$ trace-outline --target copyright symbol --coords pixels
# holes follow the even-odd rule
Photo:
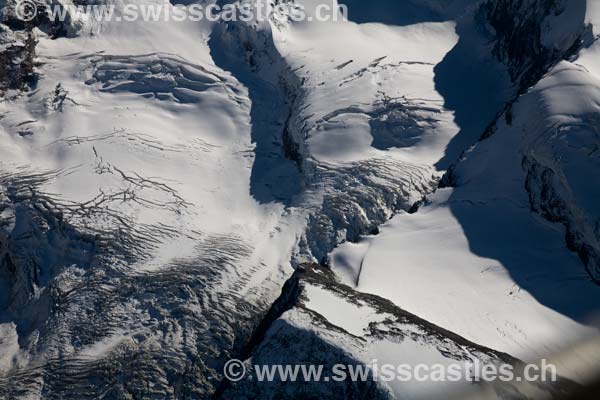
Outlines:
[[[31,0],[17,0],[15,7],[15,13],[18,18],[23,21],[26,22],[32,21],[37,15],[37,5]]]
[[[232,382],[237,382],[241,380],[245,377],[246,373],[246,367],[242,361],[236,359],[232,359],[227,362],[224,367],[224,374],[227,379]]]

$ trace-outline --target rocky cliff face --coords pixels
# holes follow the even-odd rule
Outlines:
[[[578,52],[590,45],[592,27],[584,24],[586,9],[585,1],[503,1],[483,2],[477,16],[484,24],[492,28],[494,37],[493,54],[506,66],[517,89],[518,96],[508,102],[506,106],[483,134],[483,140],[497,132],[498,119],[511,126],[516,112],[513,107],[521,95],[530,90],[549,72],[554,76],[564,70],[565,66],[556,66],[564,60],[576,61]],[[530,197],[532,209],[550,221],[564,224],[566,231],[566,242],[569,248],[579,254],[591,278],[598,281],[598,270],[599,244],[595,232],[595,214],[582,209],[580,203],[586,201],[573,193],[569,179],[563,170],[567,164],[557,148],[564,145],[557,141],[552,151],[548,150],[547,144],[556,140],[552,132],[564,131],[587,130],[589,136],[587,140],[595,141],[595,130],[589,120],[596,117],[590,114],[575,118],[579,122],[556,121],[560,116],[556,109],[553,114],[546,109],[541,111],[546,119],[556,119],[544,133],[539,133],[539,127],[533,125],[524,128],[524,152],[523,167],[527,176],[525,185]],[[441,182],[442,188],[451,185],[453,170],[453,166]],[[543,144],[540,136],[549,142]],[[595,169],[589,164],[587,169]]]
[[[34,62],[36,41],[34,35],[30,32],[13,32],[5,26],[0,26],[1,31],[0,36],[0,40],[3,45],[3,50],[0,54],[0,76],[2,80],[2,86],[0,90],[5,91],[9,89],[26,90],[34,86],[36,79]]]
[[[512,79],[519,88],[521,93],[537,82],[548,69],[559,61],[575,53],[581,44],[581,37],[586,29],[583,23],[585,16],[585,1],[537,0],[516,1],[512,0],[486,1],[479,11],[480,17],[494,30],[495,38],[493,51],[495,56],[507,66]]]
[[[290,280],[282,295],[286,305],[266,330],[246,361],[248,375],[239,382],[226,384],[219,393],[218,399],[249,398],[271,399],[299,397],[316,398],[373,399],[393,399],[428,391],[425,387],[413,382],[399,384],[384,377],[373,363],[375,359],[380,366],[402,360],[402,364],[415,365],[419,363],[419,353],[428,353],[438,363],[467,363],[474,360],[491,365],[511,364],[519,371],[521,362],[508,355],[477,345],[405,311],[383,298],[358,292],[339,282],[329,270],[316,265],[302,265]],[[532,392],[544,393],[552,399],[578,386],[567,380],[562,380],[553,385],[538,384],[482,385],[473,390],[479,397],[524,399]],[[257,369],[264,365],[303,365],[307,360],[321,368],[326,381],[309,384],[295,384],[278,379],[256,385]],[[356,382],[332,379],[336,364],[350,366],[370,366],[367,379]],[[456,390],[449,384],[445,389],[450,393]],[[436,390],[430,390],[430,395],[438,399]],[[322,300],[330,302],[328,306]]]
[[[596,282],[600,282],[600,250],[598,232],[597,228],[598,224],[589,218],[584,211],[578,208],[577,200],[573,194],[567,179],[559,168],[551,168],[538,163],[535,158],[524,157],[523,162],[523,167],[527,174],[526,188],[529,194],[532,210],[552,222],[556,222],[564,225],[566,230],[565,240],[569,248],[578,254],[583,262],[590,277]],[[560,172],[562,176],[558,176],[556,170]]]

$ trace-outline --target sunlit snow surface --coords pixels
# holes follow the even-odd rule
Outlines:
[[[526,187],[534,172],[527,170],[530,158],[558,170],[575,217],[597,222],[600,196],[596,183],[600,172],[597,123],[600,102],[598,96],[600,85],[594,68],[596,45],[592,45],[571,63],[561,62],[536,86],[514,104],[508,117],[502,116],[492,137],[477,144],[464,154],[453,172],[455,188],[439,189],[415,215],[400,214],[383,227],[380,235],[368,238],[358,244],[346,243],[332,253],[333,268],[346,282],[359,290],[391,299],[399,306],[474,341],[525,359],[547,356],[573,341],[596,332],[582,324],[592,323],[597,312],[599,290],[581,268],[581,261],[576,253],[565,250],[565,229],[562,224],[549,222],[533,211]],[[582,358],[594,363],[596,355],[581,354]],[[563,373],[576,379],[577,373],[563,369]],[[590,12],[597,8],[596,2],[591,2]]]
[[[502,116],[493,136],[471,148],[454,167],[456,187],[436,190],[440,177],[483,132],[517,91],[505,67],[491,55],[490,33],[471,20],[476,0],[432,0],[424,2],[386,2],[386,12],[349,0],[351,21],[284,23],[137,22],[85,23],[76,37],[51,39],[38,32],[37,58],[40,81],[29,93],[10,92],[0,106],[0,190],[2,240],[27,255],[13,262],[27,272],[0,275],[0,371],[15,379],[14,395],[37,397],[42,390],[74,396],[149,394],[160,398],[211,395],[219,385],[223,362],[243,353],[253,330],[280,293],[282,285],[300,263],[330,261],[337,278],[352,288],[390,300],[398,307],[480,345],[524,359],[542,357],[595,330],[584,324],[600,305],[600,289],[591,282],[579,257],[567,249],[563,224],[551,223],[533,211],[525,182],[537,176],[524,168],[523,159],[560,170],[570,192],[569,220],[598,221],[598,132],[589,129],[598,123],[600,76],[597,43],[591,42],[576,58],[556,65],[549,75],[514,104],[510,118]],[[278,343],[278,327],[288,326],[299,338],[312,330],[357,360],[405,358],[412,362],[447,362],[443,337],[424,347],[429,332],[402,323],[420,339],[393,342],[371,338],[359,346],[345,335],[364,336],[370,323],[381,324],[386,315],[335,295],[327,286],[307,285],[303,307],[324,317],[333,328],[322,327],[296,308],[283,315],[265,343]],[[543,36],[546,41],[560,41],[573,33],[558,19]],[[466,345],[459,339],[450,346],[456,357],[466,357]],[[588,23],[598,20],[597,1],[589,1]],[[427,194],[428,202],[415,214],[406,213]],[[114,368],[128,371],[116,384],[111,373]],[[263,346],[257,355],[287,355]],[[410,395],[425,397],[431,392],[417,386]],[[478,349],[478,358],[496,357],[489,349]],[[309,11],[324,1],[304,0]],[[560,373],[577,379],[577,373],[565,367]],[[582,224],[591,242],[594,226]],[[401,395],[403,387],[388,387],[389,392]],[[151,390],[144,387],[147,378],[157,382]],[[14,249],[0,247],[3,256]]]

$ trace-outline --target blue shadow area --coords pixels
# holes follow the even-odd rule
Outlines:
[[[277,202],[289,206],[295,196],[302,191],[302,177],[297,163],[286,156],[284,138],[291,107],[285,94],[282,89],[261,78],[247,62],[245,52],[235,44],[222,39],[230,34],[224,30],[240,29],[232,24],[226,25],[217,25],[209,41],[212,56],[217,66],[232,73],[248,90],[251,103],[251,140],[255,144],[254,161],[251,174],[250,189],[251,194],[255,200],[262,204]]]
[[[348,7],[348,20],[358,23],[380,23],[390,25],[402,26],[425,22],[441,22],[445,20],[440,14],[424,6],[422,2],[410,0],[380,0],[376,1],[358,0],[340,0],[339,3]]]
[[[528,208],[520,208],[510,199],[497,200],[488,204],[468,204],[457,200],[453,195],[450,199],[452,212],[462,227],[468,240],[470,251],[478,256],[498,260],[508,271],[512,279],[518,286],[506,296],[518,296],[520,290],[527,291],[541,304],[576,321],[585,322],[592,316],[600,311],[600,288],[592,282],[587,275],[584,266],[577,255],[567,250],[564,237],[559,225],[548,223],[534,216]]]
[[[497,260],[506,268],[517,285],[528,292],[541,304],[575,320],[582,321],[600,310],[600,290],[587,276],[584,265],[576,254],[568,251],[564,232],[560,224],[551,224],[531,212],[521,164],[521,155],[517,153],[520,145],[518,138],[500,138],[495,136],[481,144],[477,161],[467,165],[459,164],[465,174],[477,177],[478,184],[466,181],[464,187],[460,184],[449,200],[450,209],[462,227],[469,242],[470,251],[478,256]],[[469,146],[477,142],[489,124],[493,122],[506,103],[517,91],[504,67],[490,54],[491,46],[482,46],[486,41],[490,43],[496,38],[486,38],[476,21],[459,23],[457,30],[460,38],[458,43],[435,68],[435,87],[445,100],[445,107],[455,112],[455,121],[460,130],[447,147],[445,155],[436,165],[439,170],[447,170]],[[581,2],[577,16],[583,28],[586,8],[584,1],[574,0]],[[472,201],[482,193],[486,193],[487,204]],[[478,52],[477,49],[487,49],[487,54]]]
[[[539,303],[575,320],[582,321],[600,310],[600,288],[591,283],[577,255],[568,251],[560,225],[549,224],[531,213],[527,203],[525,183],[513,182],[511,192],[506,191],[504,179],[509,180],[522,175],[519,155],[510,153],[510,149],[498,148],[487,151],[497,151],[503,161],[496,163],[501,173],[489,174],[490,182],[480,187],[458,187],[449,200],[449,207],[464,230],[471,252],[481,257],[498,260],[507,270],[516,284],[515,291],[524,290],[530,293]],[[444,107],[453,112],[459,131],[447,146],[444,156],[436,163],[437,170],[444,171],[457,161],[463,152],[478,141],[487,128],[515,95],[517,90],[505,68],[491,53],[495,39],[472,14],[458,20],[456,30],[459,40],[455,46],[434,69],[436,89],[444,99]],[[340,0],[349,8],[349,20],[358,23],[378,23],[401,26],[425,22],[441,22],[459,14],[458,8],[445,12],[445,17],[416,2],[386,0],[375,2],[356,0]],[[415,136],[408,121],[397,120],[398,126],[386,126],[384,130],[389,135],[376,138],[374,147],[385,149]],[[486,204],[471,201],[477,196],[477,189],[497,193],[497,198]],[[486,168],[485,161],[473,165],[469,168]],[[457,1],[453,3],[465,5],[470,1]],[[579,16],[583,27],[585,12]],[[405,143],[410,147],[410,139]]]
[[[480,138],[489,124],[496,118],[497,113],[503,109],[504,105],[512,96],[510,79],[503,66],[488,53],[482,53],[482,42],[494,39],[486,37],[475,21],[466,21],[457,25],[457,33],[460,39],[456,45],[435,68],[435,85],[436,89],[444,99],[444,107],[454,112],[455,122],[460,130],[447,146],[444,157],[436,164],[437,170],[446,170],[460,157],[461,153]]]

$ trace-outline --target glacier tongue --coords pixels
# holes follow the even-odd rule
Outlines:
[[[2,102],[1,186],[2,246],[0,275],[2,343],[0,397],[48,398],[125,398],[132,396],[179,398],[209,396],[220,382],[223,362],[238,353],[290,274],[289,260],[302,222],[288,213],[280,203],[260,204],[250,194],[250,179],[255,149],[250,137],[251,105],[247,88],[213,63],[208,44],[211,24],[89,22],[77,37],[53,39],[37,30],[37,84],[31,92],[7,92],[11,99]]]

